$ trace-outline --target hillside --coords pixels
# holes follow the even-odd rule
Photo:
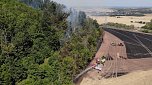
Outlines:
[[[84,78],[81,84],[79,85],[152,85],[152,70],[148,70],[150,71],[139,71],[127,74],[127,75],[116,78],[109,79],[97,80],[92,80],[88,78]]]

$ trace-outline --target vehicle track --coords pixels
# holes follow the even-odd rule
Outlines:
[[[137,36],[149,41],[152,42],[152,40],[151,40],[147,38],[142,37],[138,35],[135,36]]]
[[[149,48],[145,46],[142,42],[142,41],[139,40],[135,34],[134,33],[134,37],[138,40],[139,44],[141,44],[141,46],[143,46],[150,54],[152,53],[151,50],[147,49]],[[151,56],[152,56],[152,55],[151,55]]]
[[[111,53],[111,56],[113,56],[113,60],[109,59],[106,61],[109,61],[110,65],[110,66],[106,68],[109,68],[105,71],[107,72],[103,74],[105,75],[101,77],[104,78],[114,78],[118,77],[119,70],[120,68],[123,73],[124,68],[123,70],[124,65],[124,61],[123,60],[125,59],[119,58],[119,54],[117,54],[117,52],[120,52],[120,54],[125,54],[122,52],[121,45],[120,47],[118,46],[109,46],[112,48],[110,48],[112,52],[112,50],[115,51]]]
[[[98,79],[103,79],[104,78],[108,75],[109,75],[108,71],[111,69],[112,65],[111,59],[112,60],[110,55],[109,54],[109,50],[111,46],[110,47],[109,45],[108,50],[106,57],[106,61],[102,69],[101,74],[100,73],[101,78]]]

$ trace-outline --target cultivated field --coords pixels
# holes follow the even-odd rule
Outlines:
[[[124,41],[125,45],[126,45],[127,55],[129,59],[144,58],[152,57],[151,50],[152,52],[152,44],[151,46],[152,40],[152,35],[150,35],[139,33],[132,32],[119,30],[113,29],[104,29],[107,31],[111,33],[119,38]]]
[[[141,17],[133,16],[117,16],[113,17],[107,16],[108,17],[104,16],[90,16],[91,18],[96,19],[99,24],[102,24],[106,22],[104,21],[109,22],[118,23],[130,25],[134,25],[136,27],[141,27],[145,25],[146,24],[134,23],[137,22],[141,21],[144,22],[150,22],[150,21],[152,18],[152,14],[146,14],[146,16],[139,16]],[[133,21],[133,23],[130,22]]]

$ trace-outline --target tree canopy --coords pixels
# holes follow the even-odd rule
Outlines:
[[[93,57],[97,49],[97,42],[102,32],[99,27],[96,21],[86,17],[85,12],[79,12],[79,17],[78,17],[80,21],[79,26],[77,30],[71,33],[71,37],[65,40],[65,35],[69,26],[67,19],[70,14],[65,10],[65,6],[49,0],[0,0],[0,11],[1,9],[0,16],[0,84],[5,85],[69,85],[73,84],[72,79],[82,70],[86,67]],[[74,27],[71,28],[74,29]]]
[[[152,19],[150,22],[146,23],[146,25],[142,27],[142,32],[148,33],[152,33]]]

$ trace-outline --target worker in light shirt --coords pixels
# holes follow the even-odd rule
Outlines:
[[[101,59],[101,63],[103,66],[106,60],[106,57],[104,56],[102,56]]]

